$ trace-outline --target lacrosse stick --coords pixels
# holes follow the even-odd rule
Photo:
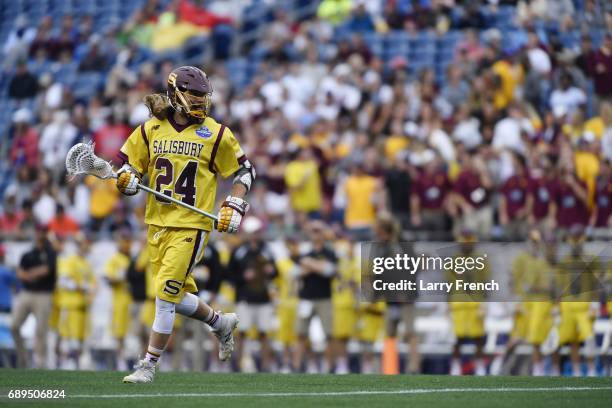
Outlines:
[[[94,143],[78,143],[69,150],[66,159],[66,168],[69,175],[73,176],[81,174],[87,174],[92,175],[101,179],[117,178],[117,174],[114,172],[110,163],[98,157],[94,153]],[[185,203],[173,197],[164,194],[139,183],[138,188],[156,196],[161,199],[166,200],[195,212],[212,220],[218,221],[217,216]]]

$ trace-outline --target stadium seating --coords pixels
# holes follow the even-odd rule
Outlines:
[[[425,68],[434,68],[439,81],[445,82],[445,69],[452,57],[456,45],[462,36],[461,31],[451,30],[439,36],[429,32],[420,32],[415,37],[401,31],[385,33],[367,32],[363,34],[364,40],[374,54],[383,58],[388,64],[396,55],[409,59],[411,72],[417,72]],[[56,22],[66,15],[80,16],[93,15],[95,29],[99,30],[109,26],[121,23],[143,4],[145,0],[138,0],[126,2],[118,0],[99,1],[101,0],[65,1],[43,0],[38,1],[19,0],[8,2],[0,12],[0,41],[5,41],[11,29],[11,22],[21,14],[27,14],[30,23],[35,24],[45,15],[51,16]],[[516,51],[526,43],[526,31],[513,23],[514,6],[502,5],[494,15],[485,6],[481,10],[491,22],[493,26],[501,30],[504,49],[510,52]],[[247,37],[256,37],[262,34],[260,28],[270,21],[272,9],[263,2],[256,1],[243,10],[241,34]],[[204,55],[207,45],[202,39],[197,37],[187,43],[185,50],[174,50],[150,56],[155,62],[166,59],[196,61]],[[578,45],[581,33],[577,30],[558,33],[561,43],[568,48],[574,48]],[[238,88],[242,88],[253,73],[248,73],[240,61],[239,56],[235,66],[246,71],[232,74],[232,80]],[[543,41],[547,41],[547,36],[559,29],[550,22],[543,24],[536,22]],[[593,28],[589,33],[596,47],[600,44],[605,33],[603,29]],[[336,28],[335,37],[337,41],[348,37],[351,33],[348,26],[342,24]],[[5,78],[0,84],[0,98],[6,82],[11,78]],[[253,50],[252,58],[259,60],[258,51]],[[81,94],[87,95],[93,87],[87,87]],[[161,2],[162,7],[170,2],[165,0]],[[66,67],[67,73],[74,68]],[[312,10],[312,5],[308,7],[304,10]]]

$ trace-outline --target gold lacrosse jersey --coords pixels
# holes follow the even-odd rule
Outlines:
[[[151,261],[150,250],[148,245],[144,245],[140,251],[139,255],[136,259],[135,264],[137,270],[143,270],[145,274],[145,291],[147,299],[155,299],[156,295],[155,281],[155,277],[153,275],[153,268],[151,268]]]
[[[153,117],[133,131],[120,150],[119,157],[132,166],[142,175],[149,174],[149,187],[170,196],[208,212],[213,212],[217,185],[216,176],[217,172],[225,178],[235,173],[246,158],[238,142],[229,128],[208,117],[201,124],[179,125],[171,117],[163,121]],[[194,212],[159,198],[153,195],[148,196],[144,223],[164,227],[193,228],[209,231],[212,229],[212,221]]]
[[[339,259],[338,266],[338,272],[333,281],[333,285],[332,300],[334,307],[345,308],[354,308],[358,301],[355,296],[361,280],[360,271],[360,258],[348,255]]]
[[[58,282],[57,297],[57,301],[60,308],[84,308],[87,304],[87,291],[92,288],[95,283],[95,276],[91,265],[85,258],[78,255],[70,255],[72,256],[59,257],[57,265],[57,278]]]

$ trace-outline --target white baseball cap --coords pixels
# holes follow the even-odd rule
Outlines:
[[[26,108],[21,108],[19,109],[13,113],[13,123],[30,123],[32,119],[32,114],[30,110]]]
[[[241,226],[241,230],[246,233],[251,234],[259,231],[263,229],[264,224],[263,223],[258,217],[252,216],[248,216],[242,221]]]

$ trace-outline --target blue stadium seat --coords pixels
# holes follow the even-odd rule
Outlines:
[[[247,75],[248,64],[246,58],[233,58],[228,60],[225,64],[225,68],[230,80],[234,86],[241,87],[246,83],[247,79]]]
[[[570,31],[561,33],[559,33],[559,39],[565,48],[574,48],[578,46],[580,41],[580,35],[579,31],[575,30],[574,31]]]
[[[419,61],[420,64],[425,64],[429,66],[431,66],[435,63],[436,59],[436,54],[432,52],[422,52],[414,51],[409,54],[409,58],[410,62],[415,61]]]
[[[408,66],[409,71],[413,74],[418,75],[422,70],[434,67],[434,63],[433,59],[427,58],[422,58],[422,56],[416,56],[413,58],[409,59]]]
[[[449,63],[453,61],[454,59],[455,54],[454,50],[438,50],[435,57],[436,61],[436,62],[445,63]]]
[[[386,38],[386,42],[384,44],[384,50],[383,55],[388,55],[396,56],[398,55],[405,56],[409,53],[411,48],[410,38],[407,32],[401,31],[392,31],[387,34]]]
[[[183,57],[187,59],[199,58],[203,56],[206,49],[207,43],[207,36],[196,36],[187,40],[183,46]]]
[[[409,48],[387,48],[385,49],[384,49],[382,54],[382,58],[384,61],[388,61],[398,56],[407,58],[409,53]]]
[[[324,62],[327,62],[331,60],[335,54],[335,47],[331,44],[318,44],[317,46],[318,56],[319,54],[319,59]]]
[[[602,43],[606,33],[605,29],[594,28],[590,30],[590,36],[594,46],[596,47],[600,47]]]
[[[378,33],[372,32],[368,32],[363,34],[364,41],[368,46],[371,52],[378,56],[382,55],[383,49],[385,45],[384,38]]]
[[[402,55],[406,55],[410,52],[411,48],[409,44],[410,43],[390,43],[392,44],[388,44],[385,48],[385,52],[390,53],[398,54]]]
[[[527,42],[528,37],[526,31],[522,29],[513,29],[502,32],[502,46],[504,50],[509,51],[514,51],[519,49],[524,46]]]
[[[427,41],[420,41],[419,39],[419,41],[411,43],[411,49],[415,50],[418,52],[435,52],[436,48],[436,44],[435,41],[425,40]]]
[[[263,59],[267,52],[267,48],[260,44],[253,48],[250,53],[250,57],[252,60],[259,61]]]
[[[505,29],[509,28],[516,27],[516,24],[514,23],[515,7],[510,5],[503,5],[499,7],[496,17],[495,25],[501,29]]]
[[[76,99],[86,99],[91,97],[97,93],[100,89],[103,83],[104,79],[103,74],[95,72],[87,72],[85,73],[80,73],[76,78],[76,80],[73,86],[73,93]]]
[[[387,33],[386,36],[388,43],[404,42],[408,42],[410,38],[409,34],[406,32],[402,30],[392,30]]]
[[[176,49],[171,49],[156,53],[153,53],[152,56],[155,62],[160,62],[166,60],[170,60],[176,62],[180,61],[183,57],[183,51],[180,47]],[[144,60],[148,59],[148,55],[143,55],[140,57]],[[143,52],[146,50],[142,50]]]
[[[261,72],[263,63],[262,61],[255,62],[251,61],[246,61],[244,65],[242,65],[239,69],[240,73],[248,78],[251,78]]]
[[[67,86],[72,86],[76,81],[75,79],[77,75],[78,67],[76,61],[72,61],[71,63],[67,64],[58,65],[54,67],[54,79],[59,82]]]
[[[441,36],[436,40],[436,45],[438,49],[450,50],[454,50],[457,44],[461,40],[463,36],[461,32],[457,30],[452,30]]]

